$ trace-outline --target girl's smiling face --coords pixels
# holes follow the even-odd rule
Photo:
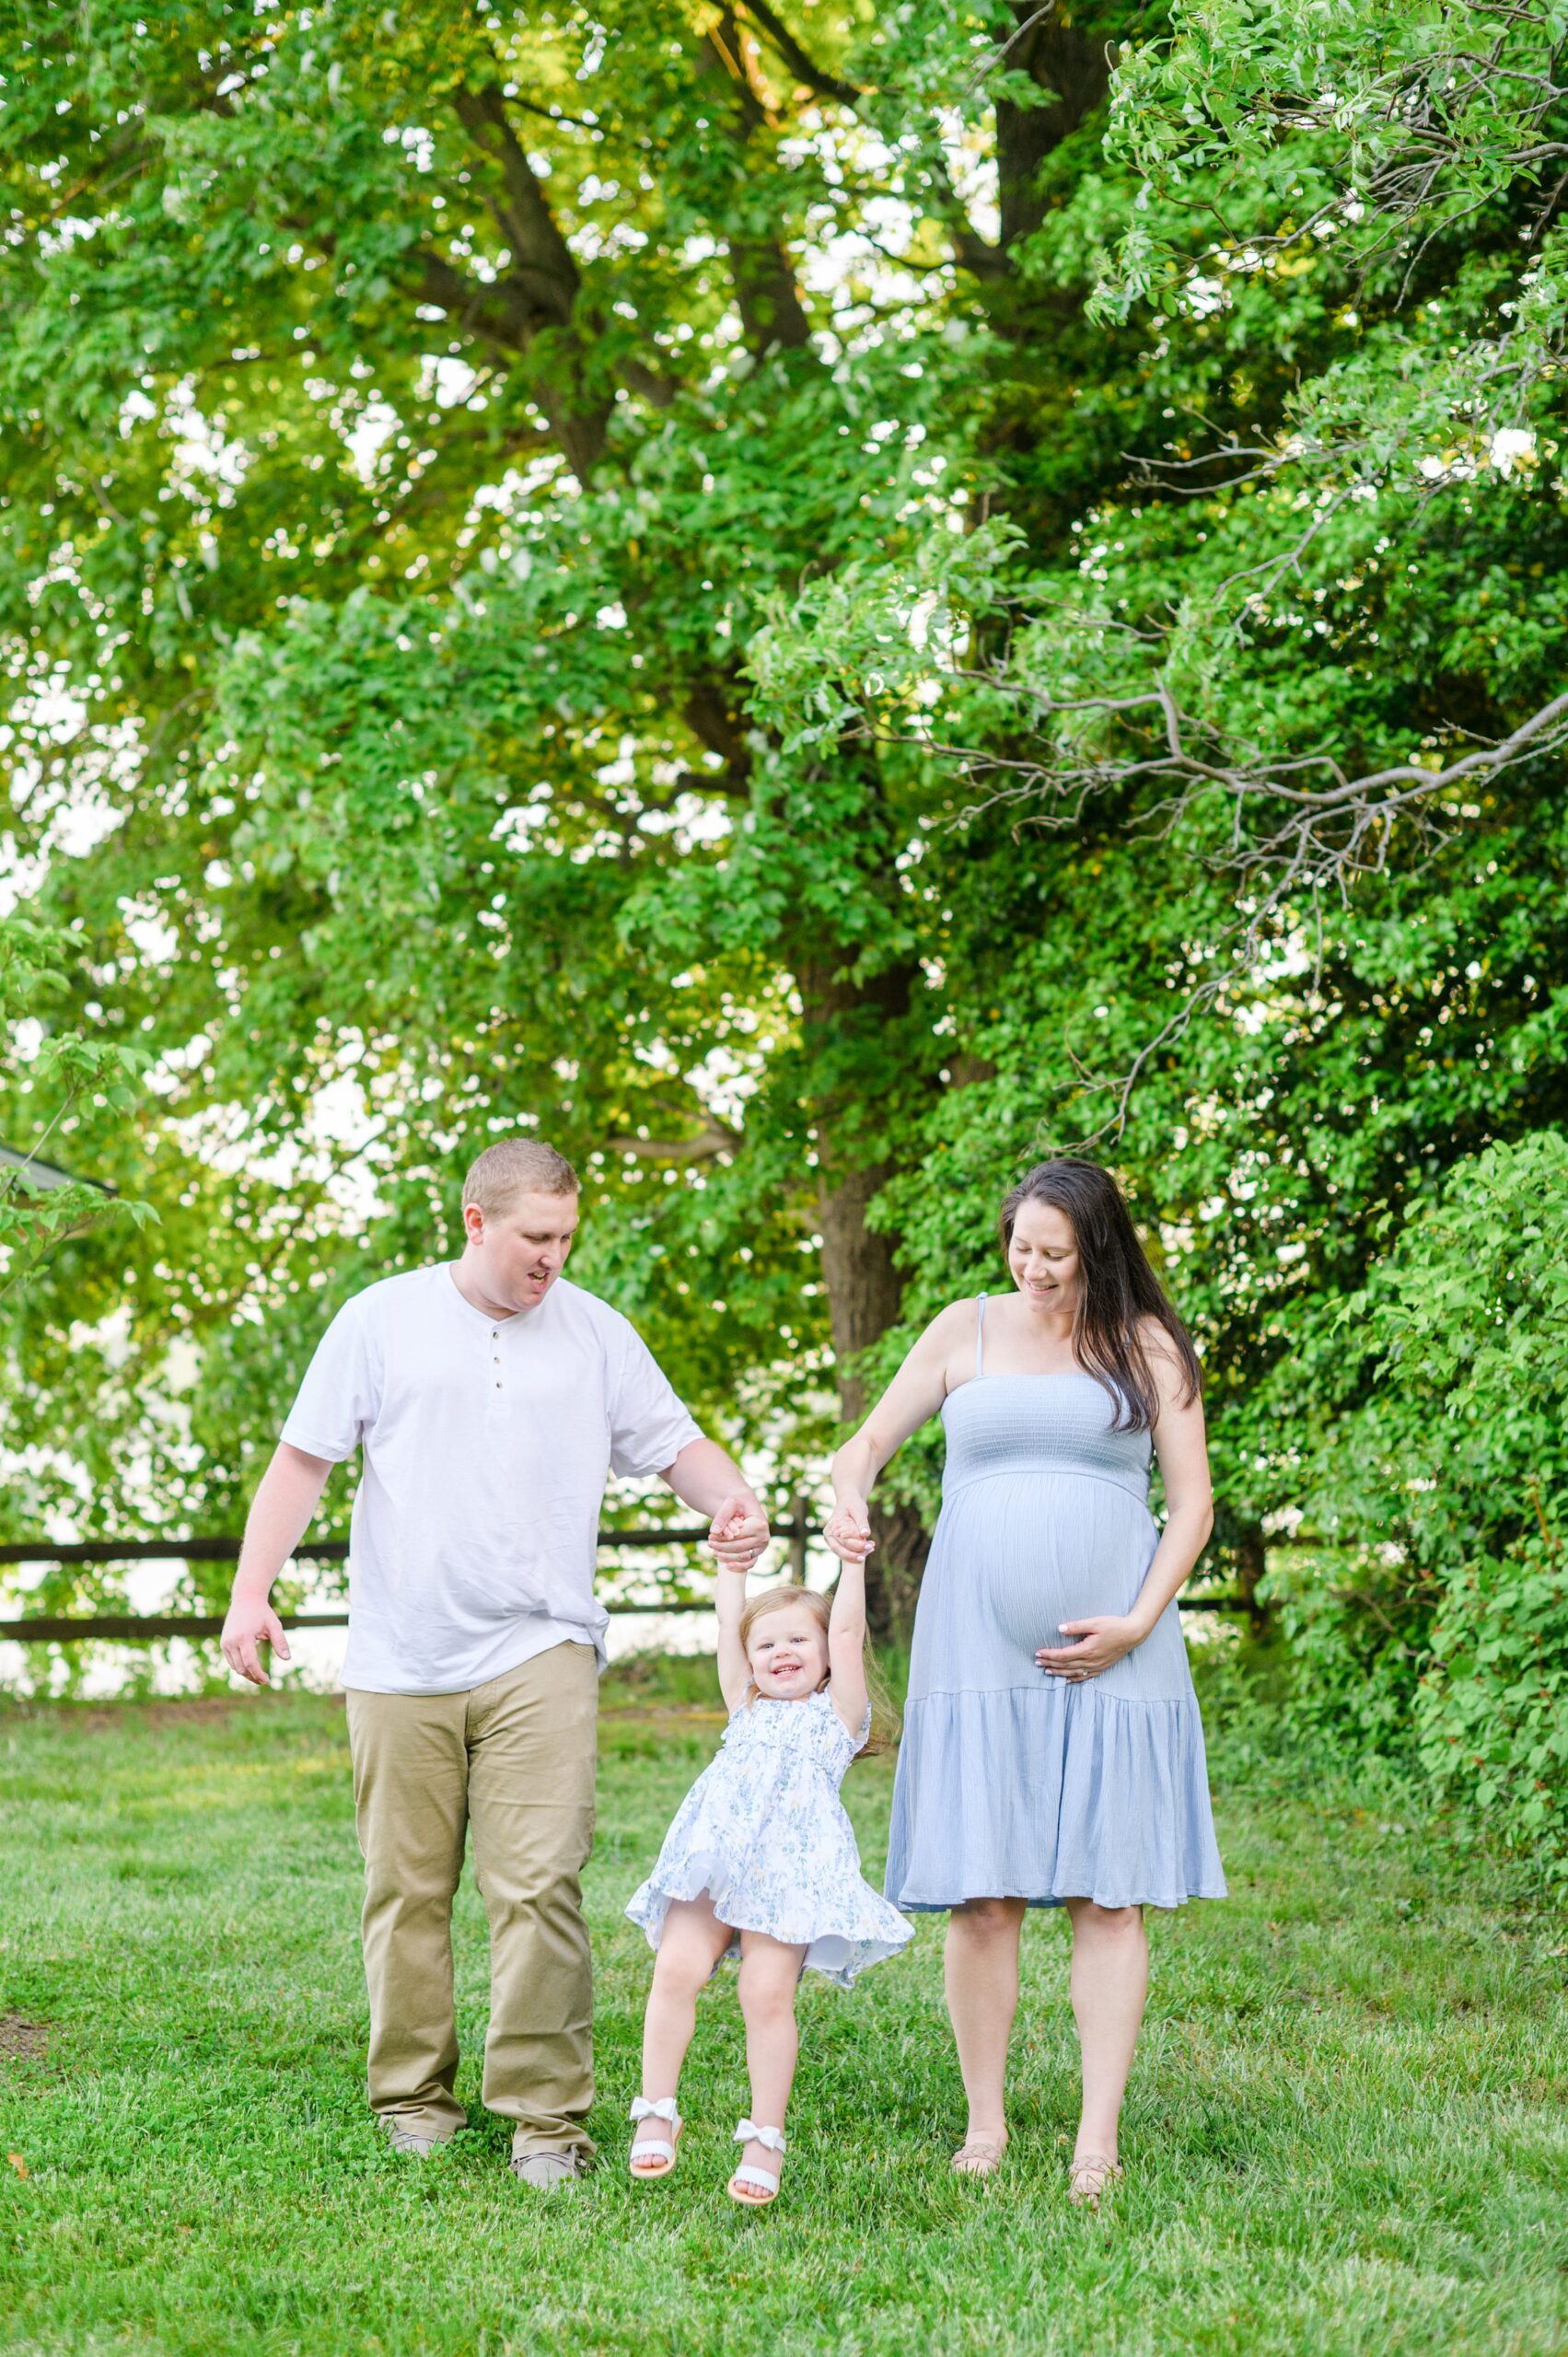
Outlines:
[[[750,1630],[747,1651],[748,1665],[759,1695],[768,1699],[806,1699],[818,1690],[829,1673],[827,1641],[811,1609],[790,1603],[761,1617]]]

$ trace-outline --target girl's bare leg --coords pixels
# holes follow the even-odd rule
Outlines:
[[[697,1996],[733,1937],[730,1928],[719,1922],[706,1895],[691,1901],[672,1901],[665,1921],[645,2016],[642,2094],[655,2101],[676,2094],[680,2071],[694,2028]],[[640,2120],[633,2137],[633,2150],[643,2141],[669,2140],[669,2126],[659,2119]]]
[[[1005,2080],[1010,2034],[1017,2004],[1019,1937],[1025,1909],[1022,1899],[979,1898],[951,1910],[945,1951],[946,1991],[970,2110],[965,2143],[999,2154],[1005,2142]]]
[[[751,2118],[757,2125],[783,2129],[797,2059],[798,2038],[794,2005],[806,1948],[781,1943],[761,1933],[742,1933],[739,1993],[746,2030]],[[758,2142],[747,2142],[736,2165],[754,2166],[776,2176],[780,2157]]]
[[[1086,1898],[1066,1900],[1073,1933],[1071,1994],[1084,2062],[1082,2111],[1074,2154],[1075,2164],[1097,2159],[1116,2163],[1120,2113],[1146,1999],[1149,1975],[1146,1931],[1141,1908],[1104,1909]]]

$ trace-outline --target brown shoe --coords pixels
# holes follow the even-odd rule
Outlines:
[[[404,2156],[420,2160],[425,2160],[448,2139],[427,2136],[399,2125],[392,2119],[383,2120],[382,2127],[393,2152]]]
[[[552,2191],[563,2186],[577,2182],[587,2174],[587,2155],[578,2147],[543,2148],[522,2154],[514,2154],[508,2165],[511,2173],[517,2181],[543,2191]]]

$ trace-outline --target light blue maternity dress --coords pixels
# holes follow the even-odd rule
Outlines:
[[[984,1295],[978,1305],[975,1378],[953,1389],[942,1406],[947,1444],[942,1507],[919,1597],[893,1806],[886,1894],[900,1910],[946,1910],[974,1897],[1016,1897],[1040,1907],[1084,1896],[1109,1908],[1140,1903],[1162,1908],[1226,1894],[1212,1820],[1202,1724],[1174,1601],[1144,1643],[1098,1677],[1071,1683],[1037,1666],[1036,1649],[1059,1643],[1059,1623],[1132,1608],[1158,1541],[1148,1502],[1150,1435],[1114,1429],[1114,1401],[1101,1382],[1081,1370],[1038,1376],[983,1373]]]

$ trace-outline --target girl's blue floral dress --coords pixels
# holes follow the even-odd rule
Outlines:
[[[719,1752],[689,1793],[667,1835],[651,1875],[624,1910],[657,1949],[669,1904],[708,1894],[720,1922],[806,1947],[806,1965],[844,1988],[868,1965],[897,1953],[912,1937],[912,1926],[862,1878],[854,1835],[838,1794],[842,1776],[869,1732],[869,1713],[858,1737],[845,1729],[824,1689],[803,1701],[757,1698],[730,1716]],[[738,1937],[726,1954],[738,1954]]]

